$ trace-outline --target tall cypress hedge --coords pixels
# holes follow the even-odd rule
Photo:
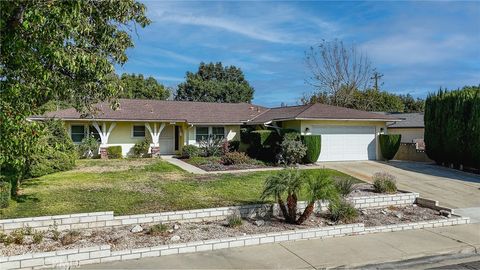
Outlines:
[[[451,91],[440,90],[435,94],[431,94],[427,97],[426,101],[424,121],[425,121],[425,142],[427,155],[438,164],[453,164],[456,166],[463,165],[468,167],[480,169],[480,86],[465,86],[461,90]]]
[[[302,136],[302,141],[307,148],[307,151],[303,161],[306,163],[313,163],[317,162],[318,159],[321,151],[321,135],[306,135]]]
[[[399,134],[380,134],[379,137],[380,150],[384,159],[389,160],[393,159],[399,148],[401,140],[401,135]]]

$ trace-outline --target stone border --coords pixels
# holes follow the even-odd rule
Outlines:
[[[103,263],[117,261],[122,261],[150,257],[154,257],[185,253],[190,253],[230,248],[300,240],[336,237],[383,232],[387,232],[464,224],[468,224],[471,220],[467,217],[460,217],[456,216],[454,218],[428,221],[422,222],[371,227],[365,227],[363,223],[350,224],[308,229],[277,232],[219,239],[208,240],[186,243],[174,244],[151,247],[131,249],[118,251],[112,251],[110,245],[106,245],[48,252],[28,254],[6,257],[0,257],[0,269],[8,269],[31,268],[35,269],[44,268],[69,267],[88,264]]]
[[[168,212],[133,215],[119,216],[114,216],[113,211],[50,216],[34,217],[14,219],[8,219],[0,220],[0,231],[7,232],[26,227],[30,227],[37,230],[47,230],[52,226],[56,225],[58,230],[83,229],[91,228],[114,227],[136,224],[144,224],[164,222],[188,222],[212,220],[224,219],[229,215],[237,213],[244,217],[248,217],[263,216],[269,213],[279,213],[279,208],[277,204],[256,204],[254,205],[249,205],[213,208],[191,210]],[[347,199],[358,209],[384,207],[394,205],[404,205],[413,204],[419,197],[419,193],[398,193],[396,194],[371,196],[351,197]],[[326,210],[328,206],[328,202],[318,202],[316,205],[316,210]],[[299,211],[303,210],[306,206],[306,202],[298,202],[298,207]]]

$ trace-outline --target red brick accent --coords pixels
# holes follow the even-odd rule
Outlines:
[[[156,146],[153,146],[152,145],[151,150],[152,157],[156,157],[160,155],[160,147]]]
[[[101,147],[100,150],[100,155],[101,159],[108,159],[108,157],[107,148]]]

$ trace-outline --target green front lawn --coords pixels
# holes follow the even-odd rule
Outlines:
[[[74,170],[57,173],[26,181],[22,184],[21,194],[16,200],[11,202],[8,208],[0,210],[0,218],[7,218],[65,214],[73,213],[102,211],[114,211],[116,215],[133,214],[225,206],[258,203],[265,178],[279,171],[244,173],[240,174],[194,175],[186,172],[175,166],[164,161],[152,159],[125,159],[121,160],[80,160]],[[326,169],[333,178],[354,178],[337,171]],[[309,170],[305,173],[315,175],[321,170]]]

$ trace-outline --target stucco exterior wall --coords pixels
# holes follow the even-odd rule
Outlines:
[[[116,125],[111,132],[110,137],[109,135],[107,146],[122,146],[122,155],[127,156],[132,154],[132,148],[136,143],[144,140],[145,139],[152,141],[151,136],[148,130],[145,131],[145,138],[133,137],[132,130],[134,125],[144,125],[144,122],[116,122]],[[161,151],[165,150],[165,148],[173,148],[174,144],[174,125],[166,122],[161,134],[159,140]],[[72,125],[90,125],[93,123],[86,121],[66,121],[65,124],[70,135]],[[179,142],[179,146],[183,145],[182,144],[182,139],[180,135]],[[111,122],[106,123],[107,131],[110,126]],[[153,122],[149,124],[153,129]],[[157,128],[159,127],[161,123],[157,123]],[[101,122],[98,122],[100,126],[101,126]],[[163,145],[164,149],[161,149]]]
[[[388,131],[387,129],[388,134],[401,134],[401,142],[404,143],[412,143],[414,139],[424,139],[424,128],[388,128]]]
[[[311,133],[305,133],[305,128],[309,128],[311,131],[313,126],[317,125],[321,125],[328,126],[326,125],[337,126],[371,126],[375,127],[376,139],[375,138],[376,154],[376,159],[378,160],[382,159],[379,143],[378,137],[380,134],[382,127],[384,132],[386,132],[386,123],[379,121],[342,121],[320,120],[299,120],[300,124],[300,130],[302,135],[307,135]]]

